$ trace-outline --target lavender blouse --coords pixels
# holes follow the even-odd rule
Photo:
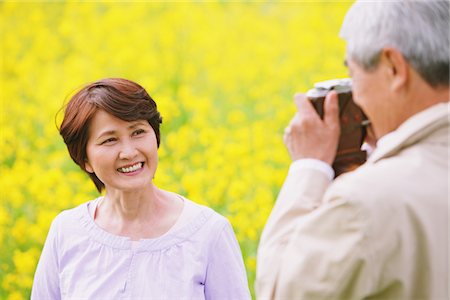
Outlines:
[[[129,238],[113,235],[97,226],[89,212],[89,206],[94,200],[59,214],[52,223],[36,271],[32,290],[31,299],[170,299],[251,299],[241,252],[232,228],[229,222],[211,209],[194,203],[184,198],[185,209],[189,209],[193,218],[158,238],[141,240],[133,243]]]

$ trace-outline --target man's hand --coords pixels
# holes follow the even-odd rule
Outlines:
[[[326,97],[324,105],[324,116],[323,121],[319,116],[310,102],[304,94],[295,94],[294,99],[298,111],[285,130],[284,137],[284,142],[293,160],[304,158],[311,158],[321,160],[331,165],[335,159],[340,134],[339,113],[338,98],[336,93],[332,91]]]

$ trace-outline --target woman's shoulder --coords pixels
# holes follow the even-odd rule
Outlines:
[[[193,218],[194,220],[203,216],[205,216],[205,225],[210,226],[225,226],[225,224],[229,223],[228,219],[214,209],[208,206],[201,204],[195,202],[187,198],[183,197],[185,204],[185,208]]]
[[[66,228],[72,228],[70,227],[79,228],[80,226],[80,220],[85,219],[89,216],[89,207],[98,199],[95,199],[78,205],[72,208],[69,208],[62,211],[53,219],[51,227]]]
[[[203,240],[206,239],[213,239],[225,228],[230,225],[229,220],[212,208],[206,205],[200,204],[185,197],[179,196],[183,199],[184,205],[183,211],[178,222],[183,224],[176,229],[179,229],[172,232],[178,235],[183,235],[192,238],[195,236]]]

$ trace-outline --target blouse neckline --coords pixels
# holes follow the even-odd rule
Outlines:
[[[80,205],[78,211],[78,215],[81,225],[87,232],[92,240],[110,247],[123,250],[132,250],[137,252],[154,251],[160,251],[171,247],[184,241],[197,231],[206,223],[213,213],[212,209],[202,206],[196,217],[192,218],[192,220],[185,225],[175,230],[170,230],[165,234],[157,238],[145,239],[141,239],[138,241],[133,241],[128,237],[115,235],[106,231],[97,225],[90,213],[89,209],[89,205],[95,205],[99,198]],[[197,205],[189,200],[183,197],[184,205]]]

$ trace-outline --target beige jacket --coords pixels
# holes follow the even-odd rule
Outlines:
[[[354,171],[341,176],[330,184],[325,175],[317,170],[290,170],[261,237],[257,260],[256,299],[396,299],[448,299],[450,282],[448,274],[449,208],[449,103],[434,106],[410,118],[394,132],[388,135],[373,153],[366,164]]]

